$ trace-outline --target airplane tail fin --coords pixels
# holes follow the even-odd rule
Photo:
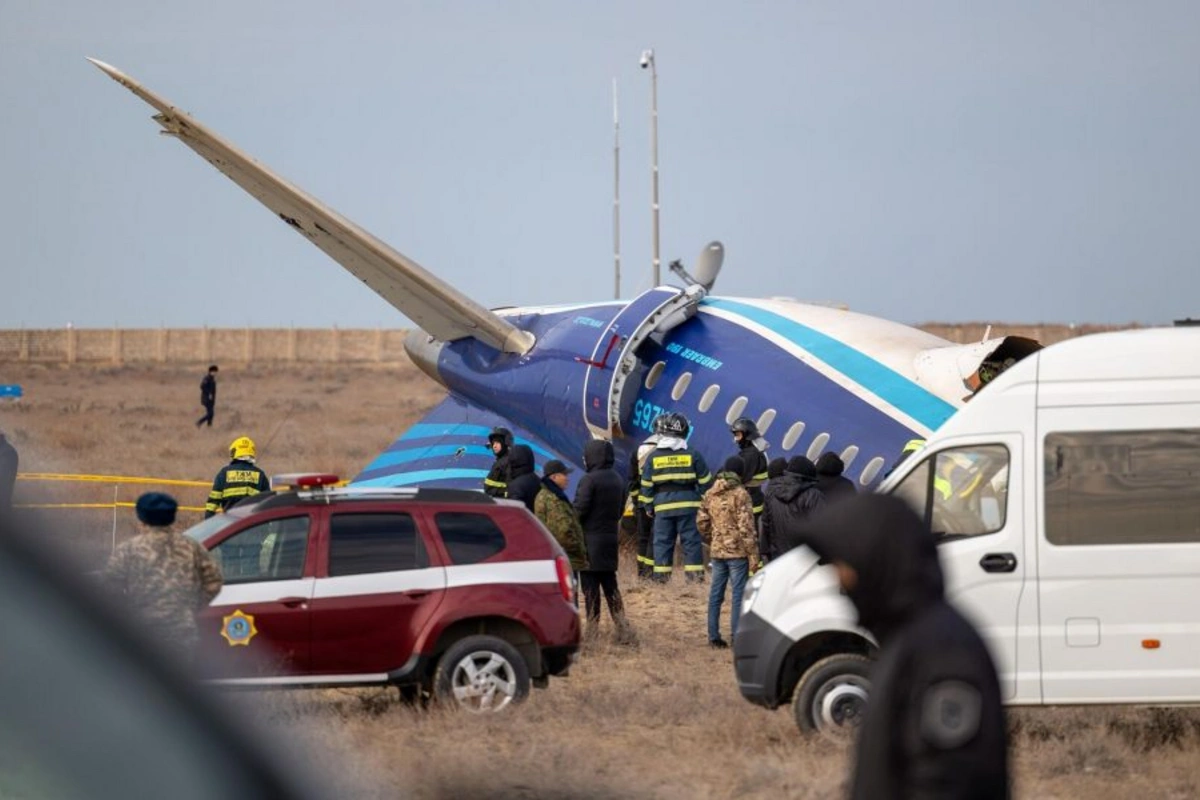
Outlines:
[[[431,335],[444,341],[473,337],[499,350],[523,354],[533,347],[534,337],[466,296],[390,246],[287,181],[184,112],[112,66],[89,57],[89,61],[158,111],[153,119],[162,126],[166,134],[174,136],[214,166]]]

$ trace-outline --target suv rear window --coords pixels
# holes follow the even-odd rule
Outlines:
[[[484,514],[457,512],[443,512],[435,515],[436,524],[452,564],[471,564],[480,562],[504,550],[506,546],[506,540],[504,534],[490,517]]]
[[[333,577],[339,576],[427,568],[428,560],[412,515],[396,513],[378,513],[374,514],[336,514],[332,516],[330,526],[329,575]]]

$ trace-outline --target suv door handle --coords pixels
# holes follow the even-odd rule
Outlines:
[[[990,553],[983,556],[979,562],[982,569],[987,572],[997,573],[1002,572],[1012,572],[1016,570],[1017,564],[1017,560],[1015,555],[1011,553]]]
[[[404,595],[412,599],[420,599],[426,597],[431,593],[430,590],[419,589],[417,590],[411,590],[403,592]]]
[[[307,598],[303,597],[287,597],[279,599],[278,602],[286,607],[291,608],[304,607],[307,602]]]

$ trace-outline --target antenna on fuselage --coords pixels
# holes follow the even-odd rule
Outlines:
[[[620,284],[620,211],[619,188],[620,183],[619,158],[619,123],[617,85],[615,77],[613,83],[614,154],[614,188],[613,211],[614,263],[614,299],[619,299],[621,295]]]
[[[696,263],[693,275],[688,272],[679,259],[670,262],[669,269],[688,285],[698,285],[703,287],[706,292],[711,290],[723,264],[724,250],[722,243],[718,241],[713,241],[708,244],[701,253]]]

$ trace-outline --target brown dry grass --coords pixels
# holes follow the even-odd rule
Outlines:
[[[823,740],[800,741],[787,711],[769,712],[749,705],[737,694],[728,654],[707,649],[704,630],[705,591],[691,586],[639,586],[627,566],[621,577],[628,609],[641,641],[637,648],[619,646],[606,636],[587,645],[571,676],[534,695],[524,706],[493,720],[411,708],[387,690],[319,691],[240,696],[270,725],[296,732],[303,745],[296,750],[337,784],[343,797],[443,797],[508,796],[712,798],[733,797],[836,797],[843,793],[849,754],[843,746]],[[244,433],[257,438],[269,473],[325,468],[351,475],[443,395],[412,368],[317,366],[223,370],[215,429],[195,430],[200,367],[75,368],[0,364],[0,381],[23,383],[28,397],[16,405],[0,405],[0,424],[21,451],[23,471],[88,472],[207,480],[223,463],[229,440]],[[1044,798],[1200,797],[1200,714],[1193,710],[1105,709],[1020,709],[1010,713],[1016,796]],[[111,511],[54,511],[51,520],[63,541],[93,560],[108,552],[112,523]],[[20,484],[19,492],[27,498],[112,499],[112,486]],[[176,491],[186,502],[202,501],[204,489]],[[119,536],[131,529],[131,514],[117,514]],[[131,500],[141,487],[125,487],[120,497]]]

